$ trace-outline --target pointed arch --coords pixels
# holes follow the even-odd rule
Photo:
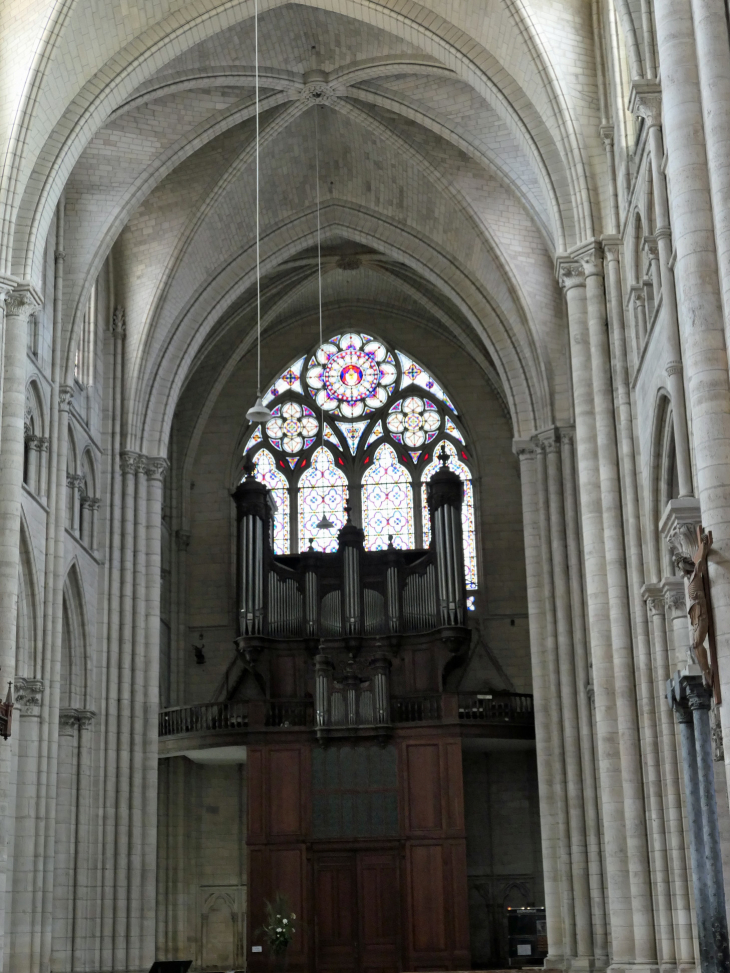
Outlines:
[[[36,567],[30,531],[23,511],[20,524],[18,609],[17,614],[15,671],[18,675],[32,677],[37,672],[39,660],[38,643],[42,629],[41,608]]]
[[[422,476],[422,501],[424,546],[430,545],[430,516],[427,495],[427,483],[441,466],[439,455],[444,447],[448,455],[447,466],[460,477],[464,484],[464,494],[462,506],[462,521],[465,577],[467,589],[476,589],[478,585],[478,575],[475,508],[473,484],[470,469],[458,458],[456,446],[446,440],[442,441],[433,452],[434,459],[424,470]]]
[[[77,562],[74,560],[67,574],[63,591],[60,686],[60,707],[87,708],[89,684],[88,624],[82,580]]]
[[[344,474],[336,468],[333,455],[326,447],[320,446],[313,455],[309,468],[304,471],[299,480],[298,527],[300,551],[307,550],[311,538],[313,548],[318,551],[331,552],[338,550],[338,532],[346,523],[345,508],[347,489],[347,480]],[[318,529],[317,525],[323,517],[327,517],[334,526],[329,529]]]
[[[267,449],[262,449],[256,455],[255,460],[256,466],[254,476],[256,480],[266,485],[272,493],[277,507],[274,519],[274,526],[273,549],[276,554],[286,554],[290,552],[290,520],[288,483],[285,476],[276,469],[275,459]]]
[[[406,549],[415,547],[412,479],[409,473],[399,461],[395,450],[385,442],[375,452],[372,463],[362,476],[362,520],[365,533],[365,550],[383,550],[388,547],[390,534],[394,548]]]

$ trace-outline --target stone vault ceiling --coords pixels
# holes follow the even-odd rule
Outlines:
[[[476,353],[509,408],[515,428],[547,424],[564,405],[562,308],[552,272],[555,254],[590,236],[595,212],[603,202],[593,188],[592,161],[601,151],[592,76],[590,19],[583,4],[521,6],[504,0],[433,2],[431,6],[393,2],[260,3],[262,269],[271,294],[270,327],[311,309],[316,265],[306,257],[315,241],[315,113],[319,132],[323,240],[333,261],[349,248],[375,254],[357,281],[329,268],[324,301],[332,310],[356,299],[371,308],[390,305],[429,320]],[[82,16],[87,4],[69,5],[42,77],[31,125],[47,129],[28,132],[25,175],[17,179],[13,225],[16,274],[31,279],[42,272],[42,247],[62,187],[66,215],[64,313],[68,334],[68,363],[91,285],[113,247],[116,288],[126,309],[133,409],[128,428],[146,440],[165,437],[178,395],[211,343],[250,301],[254,279],[254,84],[253,5],[99,3],[92,19],[105,27],[85,39]]]

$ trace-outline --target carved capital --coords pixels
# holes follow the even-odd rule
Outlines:
[[[534,457],[537,449],[535,442],[530,439],[514,439],[512,445],[513,453],[521,460]]]
[[[582,253],[580,254],[580,258],[586,278],[593,276],[604,276],[603,261],[603,251],[601,246],[597,244],[593,244]]]
[[[538,433],[534,438],[535,444],[538,449],[542,450],[546,453],[555,453],[560,451],[561,432],[556,428],[551,428]]]
[[[120,469],[123,474],[133,474],[137,472],[138,462],[141,456],[137,452],[125,450],[125,451],[120,452]]]
[[[606,125],[599,126],[599,133],[604,145],[606,149],[612,149],[614,144],[614,125]]]
[[[39,452],[47,452],[49,448],[49,439],[46,437],[34,437],[35,441],[34,444],[34,448]]]
[[[148,479],[162,481],[167,473],[169,466],[168,461],[163,457],[145,457],[145,471]]]
[[[64,385],[59,387],[59,407],[63,410],[67,411],[69,407],[74,394],[73,388],[69,386]]]
[[[38,296],[31,288],[25,287],[21,287],[11,292],[6,298],[5,303],[6,316],[11,317],[29,318],[31,314],[40,309],[41,303]]]
[[[59,732],[63,735],[73,735],[77,729],[85,729],[90,726],[96,714],[94,711],[72,708],[61,708],[59,711]]]
[[[636,308],[645,307],[646,302],[644,293],[638,289],[633,293],[633,298],[634,304]]]
[[[646,236],[644,239],[644,247],[651,260],[658,260],[659,256],[658,243],[656,237]]]
[[[665,370],[667,375],[670,376],[676,374],[681,374],[683,371],[683,366],[682,362],[673,361],[668,363]]]
[[[44,686],[43,680],[20,677],[16,677],[15,684],[15,703],[24,716],[39,717],[41,710],[41,703]]]
[[[558,280],[561,287],[567,291],[573,287],[585,285],[585,271],[582,263],[576,260],[561,262],[558,268]]]
[[[115,338],[123,338],[126,332],[125,311],[122,306],[117,306],[113,313],[111,331]]]
[[[648,128],[661,125],[661,87],[659,82],[636,79],[632,82],[628,108],[631,113],[645,119]]]

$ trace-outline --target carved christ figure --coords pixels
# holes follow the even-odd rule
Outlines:
[[[707,686],[711,687],[713,683],[712,670],[707,650],[704,644],[709,631],[709,613],[706,593],[707,573],[707,556],[712,544],[712,533],[702,533],[698,526],[698,546],[693,559],[694,567],[688,579],[688,613],[692,628],[692,652],[701,669]]]

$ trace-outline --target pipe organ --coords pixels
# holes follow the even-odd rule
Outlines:
[[[337,552],[304,551],[294,556],[272,553],[274,507],[266,488],[249,475],[234,492],[238,526],[237,649],[246,671],[234,698],[249,698],[248,779],[249,929],[253,948],[266,901],[282,891],[302,921],[290,951],[289,970],[389,973],[407,969],[464,969],[469,967],[466,864],[459,714],[444,693],[445,676],[462,663],[468,642],[461,520],[463,484],[444,464],[429,482],[430,549],[364,551],[364,532],[349,520],[339,533]],[[280,715],[257,731],[249,718],[262,695],[269,710]],[[258,951],[247,956],[252,973],[268,968],[269,957]]]

